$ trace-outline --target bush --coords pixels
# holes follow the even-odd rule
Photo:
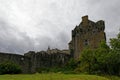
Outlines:
[[[17,65],[11,62],[3,62],[5,63],[1,63],[0,66],[0,74],[16,74],[21,73],[21,68]]]
[[[64,68],[65,70],[69,70],[69,71],[73,70],[77,67],[79,62],[75,60],[72,58],[71,58]]]
[[[38,73],[47,73],[51,70],[48,68],[44,68],[46,67],[42,68],[38,68],[36,69]]]

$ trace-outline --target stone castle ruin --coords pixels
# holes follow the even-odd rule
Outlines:
[[[84,49],[87,47],[91,48],[92,49],[96,49],[99,45],[101,41],[106,41],[106,36],[104,31],[105,29],[105,24],[103,20],[102,20],[95,22],[92,21],[88,19],[88,16],[84,16],[82,17],[82,21],[78,26],[77,25],[73,31],[72,29],[72,39],[69,44],[69,48],[71,55],[75,58],[73,59],[78,59],[80,56],[80,54],[83,50]]]
[[[0,51],[0,63],[6,62],[8,61],[16,64],[20,66],[22,70],[22,73],[33,73],[38,72],[36,71],[40,68],[47,68],[58,67],[62,67],[69,61],[70,57],[70,55],[64,51],[60,50],[56,49],[58,50],[54,49],[56,50],[49,50],[51,51],[50,53],[47,51],[42,51],[38,52],[30,51],[29,52],[24,54],[24,55],[13,54],[11,53],[12,54],[8,53],[1,53]]]
[[[22,71],[22,73],[34,73],[38,70],[37,69],[41,68],[54,67],[61,67],[65,65],[69,60],[71,57],[75,59],[78,59],[80,55],[80,54],[86,46],[88,46],[92,49],[93,49],[97,48],[99,44],[102,40],[106,40],[105,31],[104,33],[105,25],[104,21],[101,20],[97,22],[94,22],[88,19],[88,16],[84,16],[83,18],[82,16],[82,21],[78,27],[77,25],[73,31],[72,29],[72,39],[69,44],[69,50],[50,49],[50,47],[49,46],[47,51],[42,51],[38,52],[30,51],[29,52],[24,54],[24,55],[13,54],[9,53],[4,53],[0,52],[0,63],[7,61],[10,61],[14,63],[19,65],[21,67]]]

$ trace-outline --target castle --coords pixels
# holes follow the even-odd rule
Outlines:
[[[14,63],[19,65],[21,68],[23,73],[33,73],[37,72],[37,69],[47,67],[61,67],[65,65],[69,60],[71,57],[75,59],[78,59],[80,55],[80,54],[86,47],[90,47],[92,49],[96,49],[101,41],[106,40],[105,31],[104,33],[105,25],[104,21],[101,20],[97,22],[94,22],[88,19],[88,16],[84,16],[83,18],[82,16],[82,21],[78,27],[77,25],[73,31],[72,29],[72,39],[69,44],[69,50],[50,49],[50,47],[49,46],[47,51],[42,51],[38,52],[30,51],[29,52],[24,54],[24,55],[13,54],[9,53],[4,53],[0,52],[0,63],[7,61],[10,61]]]
[[[77,25],[73,31],[72,29],[72,39],[69,44],[69,48],[71,55],[75,58],[73,59],[78,59],[80,57],[80,53],[87,47],[91,48],[92,49],[96,49],[99,45],[101,41],[106,41],[106,36],[104,31],[105,29],[105,24],[103,20],[102,20],[95,22],[92,21],[88,19],[88,16],[87,15],[82,17],[82,21],[78,26]]]

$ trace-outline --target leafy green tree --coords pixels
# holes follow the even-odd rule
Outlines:
[[[117,38],[114,38],[110,39],[110,43],[111,47],[113,50],[118,52],[119,51],[120,53],[120,32],[117,36]]]
[[[73,71],[78,65],[78,61],[77,61],[72,58],[68,61],[68,62],[63,68],[64,71]]]
[[[111,52],[110,53],[108,56],[108,62],[109,68],[109,72],[112,74],[120,75],[120,32],[117,36],[117,38],[114,38],[110,39]]]
[[[88,48],[86,49],[81,53],[80,60],[81,64],[80,62],[80,71],[84,72],[82,71],[87,72],[91,73],[92,66],[95,61],[95,56],[93,50],[92,50]]]

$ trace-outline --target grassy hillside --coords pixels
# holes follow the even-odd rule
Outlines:
[[[94,75],[83,75],[69,74],[57,74],[51,73],[49,74],[28,74],[30,75],[26,74],[14,75],[0,75],[0,80],[112,80],[107,78]],[[120,80],[120,79],[116,78],[117,79],[111,79],[114,80]]]

